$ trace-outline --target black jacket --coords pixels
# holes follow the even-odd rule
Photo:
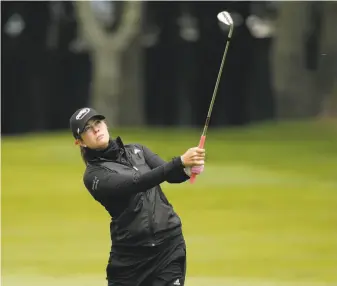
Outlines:
[[[103,151],[96,151],[86,148],[85,157],[88,163],[84,176],[84,184],[94,198],[105,207],[112,219],[110,226],[111,239],[113,248],[135,246],[152,246],[157,245],[174,236],[181,234],[181,221],[162,191],[160,184],[166,181],[170,183],[180,183],[186,181],[189,177],[185,174],[183,165],[180,157],[174,158],[170,162],[166,162],[143,145],[137,144],[124,145],[120,137],[115,140],[110,140],[109,147]]]

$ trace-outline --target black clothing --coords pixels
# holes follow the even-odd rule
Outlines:
[[[134,253],[127,253],[123,254],[111,252],[109,263],[107,269],[108,277],[108,286],[183,286],[185,281],[186,269],[186,249],[185,242],[182,236],[178,236],[173,239],[167,240],[159,246],[144,248]]]
[[[170,162],[166,162],[143,145],[137,144],[124,145],[120,137],[115,140],[110,140],[109,145],[104,151],[98,151],[85,148],[85,158],[88,163],[84,176],[84,184],[96,201],[102,204],[112,217],[110,228],[112,244],[109,263],[107,270],[108,280],[112,276],[111,271],[126,260],[115,258],[124,256],[128,257],[127,267],[131,269],[142,260],[142,265],[148,261],[155,261],[156,266],[161,256],[166,262],[171,259],[166,252],[173,247],[172,240],[179,238],[183,239],[180,219],[162,191],[160,184],[164,182],[179,183],[186,181],[190,177],[186,174],[180,157],[173,158]],[[136,261],[131,262],[131,258],[138,253],[142,253]]]

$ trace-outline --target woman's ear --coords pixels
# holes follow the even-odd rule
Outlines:
[[[75,145],[80,145],[82,147],[87,147],[81,139],[76,139],[75,141]]]

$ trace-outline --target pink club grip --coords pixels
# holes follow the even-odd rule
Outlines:
[[[206,136],[201,136],[198,147],[200,148],[204,148],[205,140],[206,140]],[[190,179],[190,183],[192,184],[194,183],[196,178],[196,174],[194,173],[192,173]]]

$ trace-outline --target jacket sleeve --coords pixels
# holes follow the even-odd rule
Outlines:
[[[90,192],[94,198],[98,199],[104,197],[113,197],[130,196],[137,193],[145,191],[156,186],[165,181],[172,176],[172,174],[184,169],[181,159],[178,157],[169,162],[163,164],[144,174],[141,174],[135,170],[132,174],[128,175],[119,174],[103,168],[99,166],[94,166],[88,167],[83,179],[86,187]]]
[[[154,169],[167,163],[166,161],[165,161],[156,154],[150,150],[150,149],[143,145],[139,145],[139,146],[143,151],[146,163],[148,164],[151,169]],[[187,168],[179,168],[181,169],[176,169],[169,174],[168,173],[167,180],[165,180],[169,183],[180,183],[184,182],[190,178],[187,174],[188,172]]]

